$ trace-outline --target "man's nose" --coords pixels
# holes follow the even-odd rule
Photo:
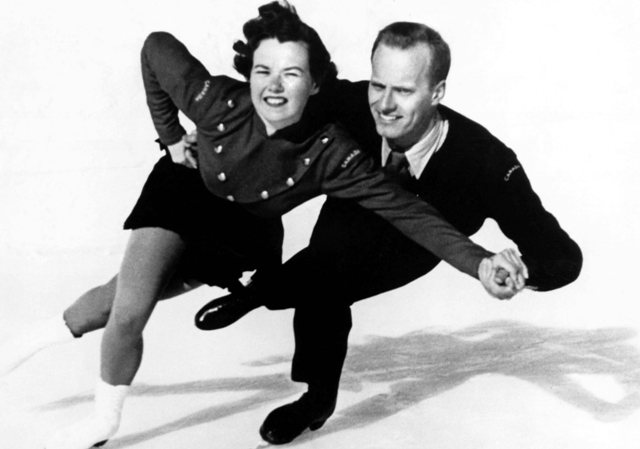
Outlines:
[[[380,100],[380,106],[382,111],[389,111],[395,109],[395,103],[391,89],[385,89]]]

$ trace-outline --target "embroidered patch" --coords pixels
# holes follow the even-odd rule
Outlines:
[[[355,149],[345,158],[341,165],[341,168],[346,168],[348,165],[353,159],[354,158],[361,153],[361,150],[359,149]]]
[[[517,164],[516,165],[510,168],[507,173],[503,178],[505,182],[508,182],[512,174],[519,169],[521,169],[521,165]]]
[[[204,86],[200,93],[195,97],[195,101],[197,102],[202,100],[207,93],[209,89],[210,85],[210,80],[206,80],[204,84]]]

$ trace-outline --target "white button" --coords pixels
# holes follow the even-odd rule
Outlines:
[[[329,138],[325,136],[326,137],[322,137],[321,141],[323,144],[327,144],[329,140]]]
[[[235,199],[233,195],[227,195],[226,199],[231,202],[235,201]]]
[[[227,102],[227,106],[230,108],[234,108],[235,107],[235,103],[233,99],[229,99]]]
[[[265,190],[266,191],[262,191],[260,195],[262,199],[266,199],[265,200],[269,198],[269,193]]]
[[[311,160],[309,159],[311,158],[304,158],[303,162],[306,166],[310,165]]]
[[[289,186],[293,186],[295,183],[294,179],[290,177],[286,180],[286,184]]]
[[[219,180],[219,181],[223,182],[227,180],[226,176],[224,172],[222,172],[218,174],[217,177]]]
[[[224,123],[219,123],[217,126],[217,130],[221,132],[225,130],[225,126]]]
[[[220,154],[222,152],[223,146],[221,145],[217,145],[214,149],[214,150],[216,154]]]

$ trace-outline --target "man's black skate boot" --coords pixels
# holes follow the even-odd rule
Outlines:
[[[327,419],[333,414],[336,406],[337,393],[324,389],[315,389],[309,388],[308,392],[304,393],[298,400],[275,409],[268,415],[260,428],[260,436],[270,444],[279,445],[289,443],[307,429],[314,431],[322,427]]]
[[[226,327],[235,322],[251,311],[262,305],[252,290],[250,285],[235,290],[229,294],[213,300],[208,303],[199,310],[195,316],[195,326],[202,330],[213,330]]]

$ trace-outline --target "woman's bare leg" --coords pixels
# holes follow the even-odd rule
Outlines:
[[[114,276],[105,284],[92,288],[81,296],[62,313],[33,323],[29,328],[16,334],[10,339],[2,343],[0,350],[0,376],[7,375],[38,352],[52,346],[68,342],[87,333],[104,328],[107,323],[115,297],[118,277]],[[193,280],[187,280],[180,274],[176,274],[169,282],[162,292],[160,299],[168,299],[187,292],[203,284]]]
[[[81,296],[63,312],[63,319],[72,334],[77,337],[96,330],[102,329],[106,326],[113,304],[115,298],[118,276],[116,275],[106,283],[97,287],[92,288]],[[187,281],[184,277],[179,275],[174,275],[162,292],[159,299],[169,299],[187,292],[202,285],[194,280]]]
[[[95,406],[94,412],[87,418],[55,435],[47,445],[46,449],[86,449],[111,437],[119,427],[121,410],[128,388],[138,370],[142,355],[142,332],[162,292],[174,273],[184,252],[185,244],[177,233],[159,228],[143,228],[132,231],[117,280],[115,297],[102,341],[101,376],[96,387]]]
[[[132,231],[118,277],[115,298],[102,340],[101,376],[104,381],[112,385],[127,385],[131,383],[139,366],[142,354],[142,332],[163,290],[175,273],[185,249],[185,244],[179,235],[174,232],[158,228],[143,228]]]

